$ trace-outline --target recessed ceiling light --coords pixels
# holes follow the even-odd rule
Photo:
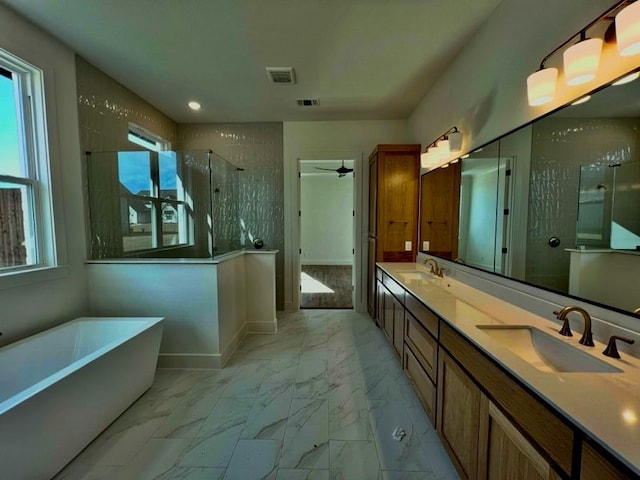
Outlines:
[[[201,109],[201,105],[199,102],[195,101],[189,101],[188,104],[189,108],[196,111]]]
[[[586,96],[580,98],[572,103],[571,105],[578,105],[586,102],[590,100],[591,96],[590,95],[586,95]]]
[[[623,77],[619,80],[613,83],[614,86],[617,86],[632,82],[633,81],[640,77],[640,72],[635,72],[633,73]]]

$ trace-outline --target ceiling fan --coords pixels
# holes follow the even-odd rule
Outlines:
[[[353,172],[353,168],[349,168],[344,166],[344,160],[342,160],[342,166],[336,169],[331,169],[318,167],[314,167],[317,169],[336,172],[339,174],[339,178],[342,177],[346,176],[347,173]]]

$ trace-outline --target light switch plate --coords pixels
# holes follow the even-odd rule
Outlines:
[[[429,241],[423,241],[423,245],[422,250],[424,251],[428,251],[429,249]]]
[[[412,249],[412,242],[410,241],[405,241],[405,251],[411,251]]]

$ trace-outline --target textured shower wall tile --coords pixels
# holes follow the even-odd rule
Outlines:
[[[558,290],[567,291],[568,287],[570,254],[564,249],[576,247],[576,223],[578,208],[578,197],[580,165],[622,163],[632,160],[639,150],[636,131],[640,126],[640,122],[634,119],[546,118],[533,124],[527,247],[526,256],[526,280]],[[549,248],[548,241],[554,235],[562,241],[558,248]]]
[[[267,248],[280,250],[276,257],[276,308],[282,310],[284,302],[284,191],[282,123],[256,123],[254,124],[182,124],[178,126],[178,149],[212,150],[236,167],[245,169],[241,171],[228,172],[226,177],[222,174],[220,182],[221,190],[226,185],[225,195],[217,195],[221,199],[217,202],[214,194],[214,212],[217,240],[221,248],[235,249],[245,246],[251,246],[251,238],[262,238]],[[224,178],[230,182],[224,183]]]

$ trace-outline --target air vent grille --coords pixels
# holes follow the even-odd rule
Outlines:
[[[297,101],[297,105],[300,106],[317,106],[318,104],[318,99],[298,99]]]
[[[295,84],[296,82],[294,69],[290,67],[267,67],[266,70],[270,81],[275,84]]]

